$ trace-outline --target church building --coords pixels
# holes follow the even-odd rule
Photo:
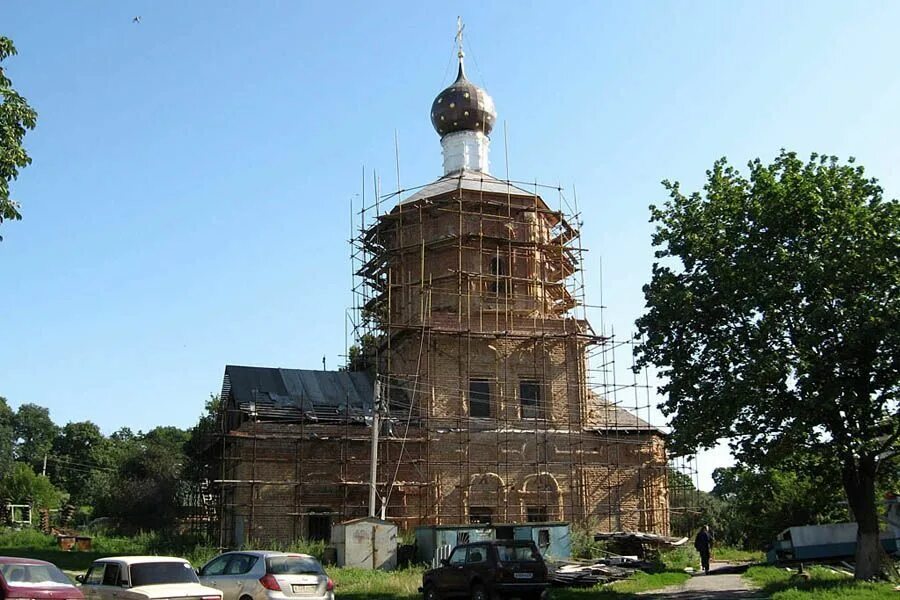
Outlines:
[[[582,261],[578,228],[541,196],[545,188],[498,179],[490,174],[490,143],[497,116],[491,96],[467,79],[461,47],[457,79],[434,98],[429,115],[442,147],[443,173],[436,181],[396,196],[393,205],[368,220],[356,241],[360,302],[358,370],[328,371],[227,365],[223,379],[221,432],[211,448],[214,455],[209,479],[216,498],[216,520],[220,544],[232,548],[250,540],[289,542],[298,538],[326,539],[333,523],[369,515],[373,422],[379,421],[375,485],[377,512],[406,530],[423,524],[566,522],[600,531],[627,530],[668,534],[667,460],[663,433],[620,406],[592,382],[590,362],[610,341],[596,333],[583,315],[576,277]]]

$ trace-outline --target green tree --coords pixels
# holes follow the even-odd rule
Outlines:
[[[14,418],[15,452],[16,460],[27,462],[37,470],[42,463],[45,456],[49,455],[54,440],[58,433],[58,428],[51,419],[47,408],[30,403],[21,405],[18,409]]]
[[[347,361],[345,365],[340,368],[344,371],[366,371],[373,375],[375,372],[378,352],[379,338],[372,334],[367,333],[362,335],[356,344],[351,345],[348,351]]]
[[[733,536],[728,535],[732,528],[727,515],[727,504],[719,498],[696,488],[690,476],[676,469],[669,469],[668,477],[670,528],[673,535],[693,537],[702,525],[708,525],[717,543],[734,544]]]
[[[192,484],[199,484],[208,475],[208,471],[212,461],[210,454],[210,449],[218,435],[222,433],[222,426],[221,401],[219,395],[211,395],[205,404],[204,412],[196,424],[189,432],[189,437],[184,446],[186,461],[184,472],[185,479]]]
[[[52,444],[51,457],[48,463],[48,471],[52,473],[52,480],[70,494],[74,504],[89,504],[93,502],[95,494],[92,490],[93,478],[101,475],[105,471],[112,471],[110,465],[99,462],[106,440],[99,428],[91,421],[67,423],[62,429]]]
[[[55,487],[47,477],[36,474],[29,464],[21,462],[15,462],[12,467],[0,479],[0,487],[13,503],[33,503],[34,508],[49,508],[54,509],[59,507],[67,496]]]
[[[726,527],[722,534],[731,545],[739,545],[747,549],[761,549],[787,527],[800,524],[821,524],[847,521],[848,516],[846,508],[841,503],[844,494],[824,477],[808,475],[804,469],[791,466],[784,468],[750,468],[737,466],[715,470],[713,474],[715,485],[712,494],[721,500],[725,507],[723,523]]]
[[[10,182],[17,178],[20,169],[30,164],[31,160],[23,146],[23,141],[26,131],[36,127],[37,114],[28,104],[26,100],[13,88],[11,80],[5,75],[3,66],[0,64],[0,225],[5,220],[20,220],[19,204],[10,197]],[[0,35],[0,63],[17,52],[13,42],[7,38]]]
[[[128,439],[128,446],[123,446],[127,453],[119,463],[106,495],[97,499],[97,514],[115,518],[123,531],[153,530],[170,529],[175,525],[180,513],[179,489],[185,461],[184,448],[190,436],[189,432],[175,427],[158,427],[144,434]]]
[[[9,406],[6,398],[0,396],[0,473],[6,473],[11,469],[14,458],[14,420],[15,414]]]
[[[660,406],[674,427],[670,443],[676,453],[711,446],[720,438],[732,439],[732,448],[747,465],[773,463],[802,447],[838,466],[844,490],[859,527],[855,576],[869,579],[879,571],[883,552],[878,541],[879,525],[876,484],[887,463],[896,457],[900,421],[896,420],[900,368],[900,203],[883,199],[881,187],[854,163],[842,164],[835,158],[814,155],[807,163],[784,150],[770,166],[753,160],[748,179],[722,159],[709,171],[703,193],[683,194],[678,183],[663,182],[670,195],[663,208],[651,207],[656,257],[651,282],[645,286],[646,312],[636,323],[644,339],[636,350],[638,366],[655,365],[664,381],[665,400]]]

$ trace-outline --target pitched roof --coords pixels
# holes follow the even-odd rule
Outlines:
[[[234,407],[261,417],[285,419],[315,416],[319,414],[363,414],[372,412],[374,394],[372,378],[363,372],[308,370],[226,365],[223,386],[223,395]]]
[[[642,419],[628,410],[620,407],[592,393],[588,397],[589,404],[585,429],[596,431],[648,431],[656,433],[665,433],[661,429]]]
[[[405,204],[451,192],[460,189],[486,193],[532,197],[539,195],[534,191],[528,191],[514,185],[510,182],[498,179],[484,172],[464,170],[446,175],[433,182],[422,187],[409,196],[401,200],[399,204]]]

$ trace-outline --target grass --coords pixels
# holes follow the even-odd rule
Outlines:
[[[673,549],[661,552],[659,559],[664,569],[671,571],[684,571],[685,568],[691,568],[698,570],[700,566],[700,558],[698,552],[691,546],[683,545]]]
[[[861,582],[855,581],[852,577],[824,567],[812,567],[807,570],[810,576],[809,580],[798,579],[796,572],[777,567],[753,566],[743,576],[758,586],[774,600],[867,600],[896,599],[898,595],[893,584]]]
[[[412,567],[390,572],[367,570],[356,568],[345,568],[327,567],[326,571],[336,584],[335,595],[343,600],[373,600],[381,598],[389,598],[403,600],[409,600],[420,597],[418,590],[422,579],[423,567]]]
[[[712,552],[712,560],[740,563],[747,563],[745,562],[756,563],[765,561],[765,554],[761,551],[751,551],[730,547],[722,547],[714,546]]]
[[[88,551],[64,551],[59,549],[55,538],[33,529],[14,530],[8,529],[0,529],[0,555],[34,558],[51,562],[67,571],[84,572],[94,560],[106,557],[120,555],[173,555],[183,557],[195,565],[201,565],[218,553],[216,549],[198,545],[195,540],[186,537],[168,538],[150,533],[142,533],[132,537],[119,537],[103,535],[92,535],[92,549]]]
[[[604,585],[600,585],[589,588],[558,588],[551,591],[552,600],[631,600],[637,592],[659,589],[673,585],[678,585],[690,578],[689,574],[682,572],[664,571],[656,573],[636,572],[633,578]]]

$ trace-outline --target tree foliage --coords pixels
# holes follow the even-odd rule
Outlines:
[[[817,476],[810,476],[801,470],[793,468],[752,468],[738,466],[728,468],[716,469],[713,474],[715,485],[712,495],[719,499],[723,508],[720,518],[719,537],[731,545],[748,549],[761,549],[773,541],[780,532],[791,525],[822,524],[848,521],[848,514],[840,488],[829,482],[824,482]]]
[[[30,503],[36,508],[48,508],[55,509],[59,508],[66,497],[65,493],[55,487],[47,477],[36,474],[30,465],[22,462],[16,462],[0,478],[0,487],[3,491],[4,496],[8,498],[12,503]]]
[[[185,466],[183,472],[185,479],[192,483],[198,483],[207,476],[209,467],[211,463],[210,459],[209,450],[217,435],[221,433],[223,428],[221,409],[221,400],[219,395],[211,395],[205,404],[204,411],[197,423],[189,432],[189,437],[184,445],[185,459]]]
[[[860,530],[856,576],[874,575],[872,552],[877,553],[876,479],[895,455],[900,428],[897,412],[900,366],[900,203],[884,200],[880,186],[859,166],[816,154],[807,162],[784,150],[770,166],[756,160],[750,163],[748,179],[722,159],[709,171],[703,193],[683,194],[678,183],[664,182],[670,198],[662,208],[651,207],[656,257],[651,282],[643,288],[648,308],[636,324],[645,341],[637,348],[638,366],[655,365],[664,379],[662,411],[671,419],[673,449],[678,453],[714,445],[720,438],[729,438],[738,457],[752,465],[776,462],[803,448],[836,467]]]
[[[144,433],[124,427],[106,437],[92,421],[71,422],[60,428],[52,421],[46,408],[32,404],[23,404],[14,412],[0,396],[0,500],[33,503],[35,507],[58,508],[62,502],[70,500],[84,509],[84,513],[96,517],[110,517],[116,529],[124,533],[146,530],[172,531],[177,525],[186,501],[185,489],[198,482],[207,473],[204,467],[191,470],[194,458],[187,455],[195,452],[197,461],[209,460],[204,451],[213,433],[218,431],[218,397],[212,395],[197,426],[191,430],[162,425]],[[42,466],[44,455],[48,458],[48,477],[36,475]]]
[[[36,126],[37,114],[26,101],[12,86],[12,81],[6,76],[2,62],[18,52],[10,39],[0,36],[0,225],[5,220],[20,220],[19,204],[10,197],[10,182],[18,177],[19,170],[30,164],[31,160],[23,146],[23,140],[26,132]]]
[[[179,503],[178,490],[185,461],[184,448],[189,438],[189,432],[175,427],[157,427],[145,434],[121,439],[120,443],[127,443],[127,450],[118,463],[113,478],[114,482],[105,496],[98,498],[96,513],[114,518],[122,529],[133,532],[141,530],[159,530],[174,524],[179,514]]]
[[[14,420],[15,414],[9,406],[6,398],[0,396],[0,473],[6,473],[11,469],[14,456]]]
[[[98,460],[102,455],[106,440],[98,426],[90,421],[68,423],[61,430],[52,445],[52,460],[47,464],[53,480],[70,494],[74,504],[91,504],[97,498],[96,483],[96,474],[104,469],[109,469],[110,465],[104,461]]]
[[[22,405],[17,409],[14,420],[15,448],[15,460],[24,461],[37,469],[51,450],[53,442],[58,432],[58,428],[50,417],[48,409],[34,404],[28,403]]]

